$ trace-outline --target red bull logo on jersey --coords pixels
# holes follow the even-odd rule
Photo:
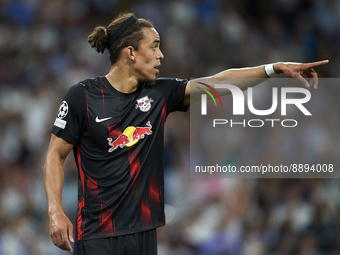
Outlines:
[[[126,146],[129,147],[133,145],[139,141],[139,139],[141,139],[145,138],[145,135],[151,135],[152,133],[152,129],[151,131],[152,126],[150,122],[149,120],[146,124],[146,127],[137,127],[129,126],[125,129],[123,133],[121,134],[114,140],[111,138],[107,138],[109,146],[113,146],[107,152],[111,152],[115,150],[119,147],[122,148]]]
[[[145,96],[139,99],[137,99],[137,103],[135,107],[137,109],[139,108],[142,112],[146,112],[150,110],[151,108],[151,103],[155,101],[152,100],[154,99],[148,98],[148,96]]]

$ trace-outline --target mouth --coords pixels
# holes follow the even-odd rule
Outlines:
[[[156,66],[153,68],[157,70],[157,72],[159,72],[159,68],[160,64]]]

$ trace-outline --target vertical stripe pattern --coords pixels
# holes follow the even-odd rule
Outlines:
[[[83,173],[81,158],[79,150],[79,141],[76,145],[77,160],[79,172],[79,176],[81,181],[83,194],[82,193],[82,198],[78,204],[79,209],[78,207],[77,224],[77,239],[79,240],[83,240],[84,236],[84,230],[86,217],[85,219],[85,211],[84,207],[85,201],[84,196],[85,198],[85,180],[84,171]],[[84,219],[83,217],[84,215]]]

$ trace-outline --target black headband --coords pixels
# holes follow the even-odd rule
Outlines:
[[[120,36],[131,24],[137,20],[137,19],[138,18],[133,15],[123,23],[113,35],[108,38],[108,50],[111,46]]]

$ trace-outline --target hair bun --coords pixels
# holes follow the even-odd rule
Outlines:
[[[91,46],[91,47],[96,49],[97,52],[103,54],[105,50],[106,47],[107,49],[107,42],[108,38],[106,29],[102,26],[97,26],[94,30],[92,34],[88,37],[88,42]]]

